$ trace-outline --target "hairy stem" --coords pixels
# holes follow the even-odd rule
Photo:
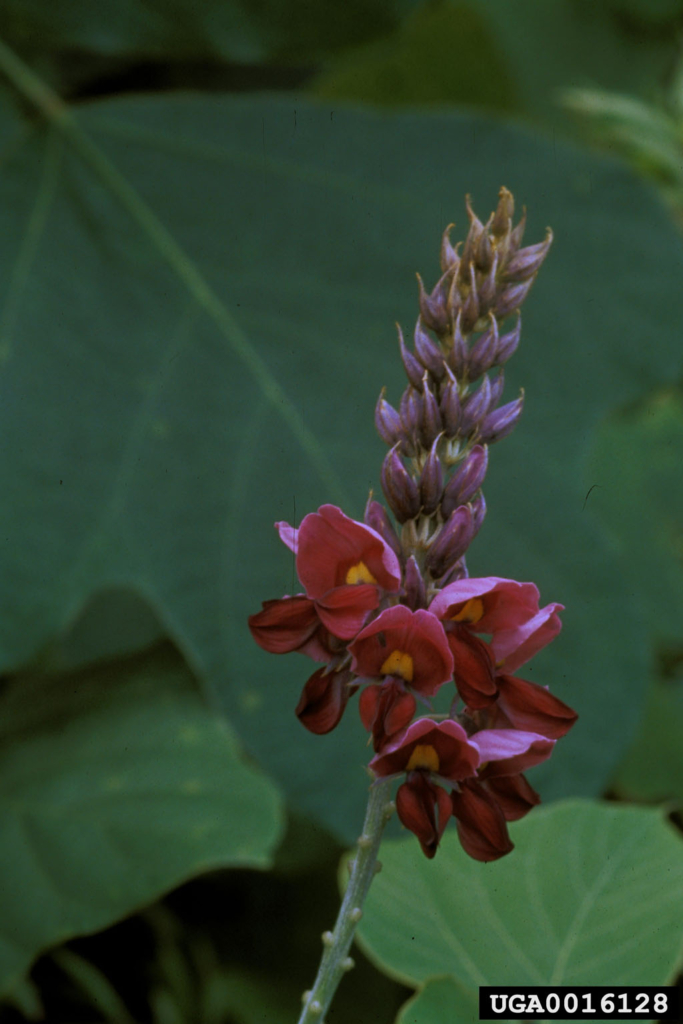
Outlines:
[[[350,877],[333,931],[323,933],[324,950],[313,988],[304,994],[304,1003],[298,1024],[324,1024],[324,1016],[330,1005],[343,974],[354,966],[348,955],[356,927],[362,915],[362,908],[373,878],[380,866],[377,857],[384,828],[394,808],[388,797],[391,781],[383,780],[371,786],[362,834],[359,839],[354,859],[350,863]]]

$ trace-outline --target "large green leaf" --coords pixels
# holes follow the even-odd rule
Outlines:
[[[19,678],[6,684],[0,696],[0,868],[3,884],[0,900],[0,989],[6,990],[40,951],[73,935],[97,930],[147,903],[194,874],[218,866],[267,867],[282,826],[277,789],[255,768],[244,763],[231,730],[206,708],[189,673],[174,655],[156,655],[132,664],[128,671],[117,668],[47,680],[43,677]]]
[[[479,1020],[478,997],[477,990],[467,989],[450,977],[432,979],[413,997],[404,1005],[396,1020],[396,1024],[442,1024],[447,1021],[456,1024],[462,1024],[466,1021],[475,1021]]]
[[[642,404],[614,413],[596,432],[586,474],[590,509],[607,527],[621,556],[630,584],[642,595],[649,628],[660,643],[683,645],[683,624],[680,617],[683,604],[683,474],[681,468],[683,457],[683,397],[677,389],[651,394]]]
[[[414,838],[383,843],[381,855],[383,870],[371,888],[360,930],[361,945],[375,963],[392,976],[415,986],[444,975],[452,978],[458,988],[438,987],[424,1003],[430,1007],[446,1001],[461,1009],[457,1020],[477,1020],[476,1012],[464,1013],[464,1006],[474,1007],[480,985],[659,985],[672,981],[683,954],[683,863],[681,839],[657,811],[582,801],[570,801],[536,811],[512,829],[517,850],[499,862],[484,865],[471,859],[461,849],[454,829],[447,832],[435,861],[427,862]],[[446,1020],[425,1014],[418,1021]]]
[[[652,801],[674,800],[680,805],[683,801],[683,688],[679,685],[657,682],[652,686],[637,736],[615,774],[613,783],[620,796],[628,799]]]
[[[635,730],[647,669],[641,613],[624,588],[621,566],[584,508],[583,455],[593,427],[611,406],[635,399],[678,371],[683,298],[676,280],[682,245],[659,206],[635,180],[613,165],[489,121],[455,114],[389,116],[282,99],[128,98],[79,108],[76,142],[34,129],[5,159],[0,212],[0,255],[12,270],[3,299],[0,398],[3,563],[0,578],[0,662],[5,669],[23,665],[63,633],[96,591],[129,586],[151,605],[198,675],[209,683],[248,744],[298,804],[350,838],[362,818],[368,750],[354,708],[336,732],[322,739],[302,732],[292,711],[311,664],[302,659],[269,657],[252,644],[244,620],[264,599],[297,589],[292,560],[272,530],[274,519],[296,519],[329,499],[359,515],[384,451],[372,428],[372,410],[381,384],[396,402],[403,384],[395,349],[393,319],[409,325],[417,310],[409,285],[417,268],[434,280],[439,234],[471,188],[484,215],[503,181],[531,206],[530,241],[552,221],[557,245],[528,303],[524,343],[509,372],[509,393],[527,387],[526,417],[515,436],[493,452],[488,520],[472,553],[472,571],[537,579],[545,599],[567,604],[565,634],[534,663],[533,675],[577,706],[582,721],[548,764],[543,795],[599,792]]]

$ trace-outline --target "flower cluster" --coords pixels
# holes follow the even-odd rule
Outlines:
[[[399,332],[400,352],[409,383],[396,410],[380,394],[375,417],[378,431],[390,448],[382,467],[382,489],[399,527],[394,527],[385,508],[370,496],[362,524],[330,504],[306,516],[297,530],[286,523],[276,523],[281,539],[294,553],[303,593],[268,602],[248,620],[253,637],[263,649],[276,653],[299,651],[321,664],[305,684],[295,713],[310,731],[323,735],[337,726],[351,697],[359,691],[360,720],[371,735],[375,753],[369,766],[376,779],[402,777],[395,801],[401,822],[416,834],[427,857],[433,857],[448,820],[453,816],[464,849],[482,862],[496,859],[513,849],[506,823],[523,817],[540,799],[522,772],[548,758],[557,740],[573,726],[577,714],[548,690],[515,674],[560,631],[559,603],[540,607],[537,586],[499,577],[470,578],[464,556],[487,511],[481,488],[488,464],[488,446],[512,431],[522,410],[522,397],[498,408],[504,385],[502,366],[520,343],[519,309],[551,244],[550,232],[543,243],[520,249],[525,220],[513,227],[513,196],[502,188],[497,209],[483,226],[467,204],[470,227],[463,247],[451,248],[448,228],[441,243],[442,277],[429,295],[420,281],[420,311],[411,352]],[[433,714],[432,698],[451,687],[449,713]],[[517,321],[507,334],[499,326],[513,312]],[[415,718],[418,703],[428,712]]]

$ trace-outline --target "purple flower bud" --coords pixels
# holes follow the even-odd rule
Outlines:
[[[404,435],[411,440],[416,440],[422,424],[423,412],[423,401],[418,391],[414,388],[410,386],[404,392],[400,401],[400,419]]]
[[[404,576],[404,584],[405,604],[412,610],[425,609],[427,606],[427,600],[425,583],[415,558],[412,554],[407,561]]]
[[[488,412],[493,411],[502,397],[505,383],[504,371],[500,369],[493,378],[491,384],[491,394]]]
[[[498,239],[505,237],[510,232],[512,219],[514,215],[514,200],[512,195],[507,188],[501,187],[499,194],[499,200],[498,205],[490,225],[490,230],[494,237]]]
[[[468,358],[468,377],[470,381],[475,380],[495,364],[499,343],[498,323],[492,314],[490,327],[481,334],[470,350]]]
[[[414,338],[415,353],[421,364],[432,376],[437,382],[441,381],[445,373],[444,358],[440,349],[423,329],[421,319],[418,318],[415,329]]]
[[[471,504],[472,514],[473,537],[478,533],[484,520],[487,510],[486,501],[483,492],[480,492]]]
[[[448,482],[445,489],[442,501],[442,514],[447,518],[460,505],[467,504],[481,486],[485,477],[488,465],[488,450],[485,446],[475,445]]]
[[[453,334],[453,346],[450,350],[447,356],[447,364],[459,380],[464,377],[467,369],[468,351],[467,343],[463,335],[461,328],[462,314],[458,312],[455,322]]]
[[[506,265],[504,274],[506,281],[523,282],[536,274],[546,257],[553,240],[553,234],[551,229],[547,229],[546,238],[543,242],[520,249],[515,253]]]
[[[432,330],[439,336],[446,334],[449,328],[450,318],[448,303],[448,295],[455,268],[449,268],[442,276],[437,283],[431,294],[427,294],[419,273],[417,276],[419,284],[419,305],[422,319],[427,328]]]
[[[504,365],[514,353],[518,347],[521,335],[521,314],[518,314],[517,322],[513,330],[507,333],[500,338],[496,359],[497,365]]]
[[[465,436],[469,435],[480,423],[486,416],[490,407],[491,387],[489,378],[485,375],[479,388],[469,396],[463,405],[461,419],[460,432]]]
[[[486,315],[495,300],[498,284],[497,278],[498,264],[498,254],[496,253],[494,257],[490,268],[479,284],[479,307],[480,317]]]
[[[473,518],[471,509],[467,504],[455,509],[430,547],[425,560],[425,565],[433,578],[437,579],[452,568],[453,564],[464,554],[473,536]]]
[[[474,255],[474,262],[478,270],[483,273],[487,273],[493,265],[494,259],[494,251],[488,233],[482,226],[482,231],[479,237]]]
[[[383,388],[376,405],[375,414],[375,424],[381,438],[391,447],[401,440],[402,434],[402,428],[401,419],[398,413],[384,398],[385,389]]]
[[[461,413],[461,406],[457,382],[454,376],[449,373],[449,377],[442,390],[441,400],[440,404],[442,421],[445,434],[449,438],[456,436],[459,430]]]
[[[501,319],[507,316],[521,306],[525,299],[533,283],[533,278],[525,282],[511,284],[504,288],[497,300],[494,311],[497,317]]]
[[[432,514],[440,504],[443,491],[443,468],[437,450],[440,438],[436,437],[433,443],[421,473],[419,482],[420,498],[422,505],[422,513],[427,516]]]
[[[457,253],[450,243],[450,231],[456,226],[453,224],[449,224],[443,233],[442,237],[440,257],[440,263],[442,272],[444,273],[451,268],[455,267],[456,271],[459,258]]]
[[[464,556],[456,562],[452,569],[441,578],[439,586],[443,588],[451,583],[468,577],[468,573],[465,556]]]
[[[519,398],[490,413],[484,420],[480,429],[481,442],[492,444],[510,434],[515,427],[521,415],[524,402],[524,395],[523,390]]]
[[[467,213],[470,225],[464,245],[461,261],[460,273],[463,283],[467,283],[469,275],[469,269],[467,265],[475,260],[478,247],[481,237],[484,232],[484,226],[472,209],[471,204],[471,198],[468,194],[465,201]]]
[[[438,403],[429,385],[428,376],[426,372],[423,381],[422,416],[420,437],[425,448],[429,448],[432,444],[434,440],[442,431],[442,422]]]
[[[406,347],[400,325],[397,324],[400,352],[406,374],[410,383],[419,390],[421,389],[422,376],[424,371],[422,366],[412,353]]]
[[[364,522],[382,537],[400,559],[404,556],[401,544],[387,513],[383,506],[372,498],[372,491],[364,509]]]
[[[523,239],[526,225],[526,209],[524,209],[521,219],[511,232],[507,251],[508,255],[508,259],[516,253],[520,247]]]
[[[462,329],[465,334],[469,333],[474,327],[479,317],[479,298],[474,268],[473,265],[470,265],[470,286],[467,294],[462,303],[461,325]]]
[[[398,521],[402,524],[418,515],[420,508],[420,498],[418,488],[415,482],[408,473],[400,459],[396,445],[387,455],[383,461],[381,473],[381,484],[387,501]]]

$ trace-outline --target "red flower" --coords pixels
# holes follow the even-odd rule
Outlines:
[[[397,592],[400,585],[400,565],[396,554],[380,535],[368,526],[350,519],[335,505],[322,505],[318,512],[307,514],[298,530],[283,522],[275,524],[283,542],[295,552],[297,572],[308,598],[313,600],[321,622],[336,637],[347,640],[356,635],[368,613],[379,605],[380,591]]]
[[[401,604],[384,611],[360,632],[349,648],[353,656],[352,670],[358,675],[367,678],[399,677],[413,689],[426,696],[434,695],[441,685],[452,678],[453,660],[442,625],[434,615],[424,610],[412,611]]]
[[[539,592],[535,585],[497,577],[463,579],[446,586],[432,601],[429,610],[443,621],[454,660],[454,677],[460,695],[470,709],[479,710],[488,707],[496,698],[498,691],[496,668],[503,666],[510,671],[530,658],[559,632],[561,625],[557,612],[564,607],[556,603],[539,610]],[[477,637],[476,633],[491,635],[489,644]]]
[[[357,687],[350,685],[352,675],[347,669],[333,670],[322,668],[314,673],[305,684],[295,712],[302,724],[310,731],[319,735],[325,734],[333,730],[340,721],[349,698]]]
[[[577,721],[578,716],[575,711],[543,687],[529,681],[506,674],[501,674],[497,676],[499,692],[496,709],[498,719],[502,721],[502,716],[516,729],[532,731],[554,740],[558,739],[565,735]]]
[[[379,777],[387,777],[407,771],[424,770],[435,774],[448,781],[457,781],[474,775],[480,760],[479,750],[471,743],[464,728],[458,723],[450,719],[440,722],[427,718],[422,718],[415,721],[400,735],[371,760],[369,767]]]
[[[462,783],[459,789],[451,792],[452,812],[455,817],[460,841],[466,852],[476,860],[487,862],[495,860],[512,851],[513,846],[508,833],[506,821],[503,811],[494,797],[476,780],[469,780]]]
[[[456,782],[474,775],[479,759],[478,751],[469,743],[466,732],[458,723],[448,720],[439,724],[430,719],[419,719],[408,727],[403,734],[370,761],[370,767],[378,777],[385,777],[406,771],[407,779],[399,788],[396,798],[397,811],[401,822],[416,835],[426,856],[431,859],[435,854],[452,809],[452,802],[448,794],[434,779]]]
[[[332,655],[329,635],[321,624],[314,602],[303,595],[296,596],[263,602],[262,611],[249,616],[248,623],[253,638],[263,649],[272,653],[288,653],[294,651],[305,653],[316,661],[327,662]]]

